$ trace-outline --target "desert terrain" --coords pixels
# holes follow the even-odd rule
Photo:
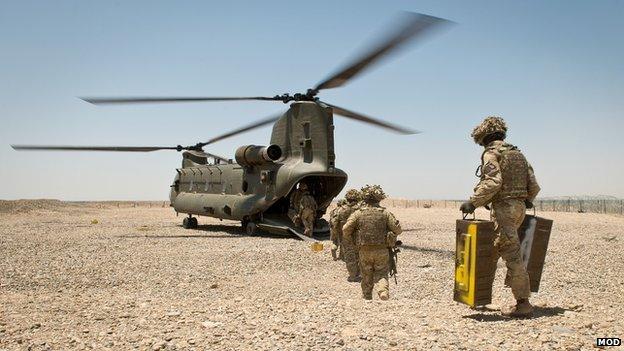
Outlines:
[[[246,237],[236,222],[199,217],[199,230],[184,230],[172,209],[157,204],[117,207],[110,204],[71,204],[47,201],[21,203],[3,202],[0,214],[0,350],[128,350],[383,350],[431,349],[510,350],[545,349],[574,350],[595,348],[596,337],[624,337],[624,217],[614,215],[544,212],[539,215],[555,220],[539,294],[532,296],[536,309],[533,320],[510,320],[500,317],[500,307],[514,302],[510,291],[503,287],[504,265],[499,262],[492,303],[487,309],[473,310],[452,300],[455,226],[460,211],[453,208],[390,208],[402,223],[404,248],[400,252],[398,286],[391,280],[391,301],[362,301],[359,284],[347,282],[344,265],[331,259],[328,242],[322,252],[312,252],[309,242],[272,236]],[[482,210],[477,217],[487,218],[488,214]]]

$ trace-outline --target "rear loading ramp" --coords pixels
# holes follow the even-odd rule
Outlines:
[[[316,220],[313,233],[313,238],[303,235],[303,228],[299,228],[294,225],[287,215],[280,215],[274,214],[265,216],[257,225],[257,227],[270,233],[287,236],[296,236],[306,241],[315,241],[319,239],[325,239],[329,237],[329,223],[322,218]]]

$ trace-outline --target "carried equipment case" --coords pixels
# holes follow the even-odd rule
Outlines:
[[[553,222],[552,220],[547,219],[533,215],[526,215],[522,224],[518,231],[520,246],[521,256],[528,274],[530,282],[530,292],[538,292],[546,254]],[[510,277],[508,273],[505,280],[505,285],[510,286]]]
[[[493,259],[493,248],[495,236],[494,226],[494,222],[490,221],[471,219],[473,220],[462,219],[456,221],[456,242],[455,275],[454,300],[468,305],[472,307],[486,305],[491,303],[492,287],[495,271],[494,266],[496,263]]]
[[[494,241],[496,237],[494,221],[471,219],[458,219],[456,223],[456,243],[455,266],[454,300],[472,307],[483,306],[491,303],[492,297],[492,287],[498,260],[494,260]],[[526,215],[524,220],[518,231],[521,255],[529,276],[531,292],[538,292],[553,221],[533,215]],[[508,272],[504,283],[509,287],[510,277]]]

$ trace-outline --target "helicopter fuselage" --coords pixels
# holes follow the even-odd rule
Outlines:
[[[318,218],[322,215],[335,197],[340,193],[347,181],[346,173],[335,167],[334,132],[332,109],[315,102],[294,102],[284,115],[275,122],[269,147],[243,146],[236,151],[236,162],[224,163],[218,159],[212,164],[208,163],[208,156],[199,151],[188,151],[183,154],[182,168],[178,169],[170,193],[171,206],[179,213],[244,221],[262,222],[265,217],[285,217],[288,210],[289,196],[298,182],[305,181],[318,204]]]

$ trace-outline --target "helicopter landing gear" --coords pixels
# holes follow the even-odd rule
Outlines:
[[[196,229],[198,226],[198,222],[197,218],[193,217],[190,216],[183,219],[183,221],[182,226],[186,229]]]
[[[253,222],[249,217],[245,217],[241,222],[241,226],[242,228],[248,236],[254,236],[256,235],[258,230],[257,227],[256,223]]]
[[[251,236],[255,236],[257,233],[257,225],[253,222],[248,222],[245,229],[247,235]]]

